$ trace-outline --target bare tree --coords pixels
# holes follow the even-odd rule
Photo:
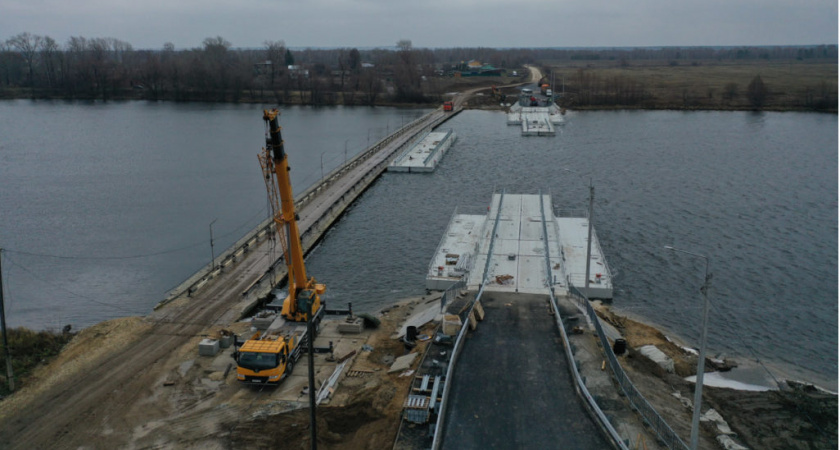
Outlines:
[[[412,41],[407,39],[402,39],[397,42],[396,46],[400,51],[407,52],[412,50]]]
[[[364,103],[370,106],[374,106],[378,95],[382,90],[382,83],[374,69],[367,69],[362,71],[359,81],[360,87],[364,95]]]
[[[23,32],[11,38],[7,41],[10,46],[19,52],[26,62],[28,69],[27,83],[30,87],[34,87],[34,74],[35,58],[42,45],[43,39],[40,35],[33,35],[27,32]]]
[[[275,79],[276,75],[283,72],[280,71],[280,67],[283,63],[286,50],[285,42],[281,40],[277,41],[272,41],[268,40],[264,42],[266,50],[267,61],[270,61],[270,87],[274,88]]]
[[[56,64],[56,59],[60,50],[59,46],[55,40],[49,36],[45,36],[41,48],[41,59],[45,67],[48,84],[48,87],[52,90],[55,84]]]

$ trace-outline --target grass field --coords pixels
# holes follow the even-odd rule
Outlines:
[[[590,61],[550,62],[545,64],[546,73],[554,72],[556,91],[561,91],[564,77],[567,95],[565,101],[571,107],[623,106],[621,100],[630,99],[623,105],[645,108],[706,109],[750,109],[755,107],[747,97],[748,85],[758,75],[769,91],[762,109],[814,109],[837,111],[838,67],[836,60],[788,61],[766,60],[750,61],[659,61]]]

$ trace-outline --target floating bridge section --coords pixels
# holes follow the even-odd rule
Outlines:
[[[600,449],[616,446],[616,437],[603,432],[602,423],[593,419],[591,406],[580,401],[577,382],[568,375],[573,372],[563,343],[566,339],[553,316],[555,309],[551,290],[553,274],[562,267],[562,260],[550,257],[560,247],[557,235],[547,225],[545,210],[552,211],[550,196],[506,195],[502,193],[494,196],[484,227],[485,240],[477,245],[485,249],[476,256],[475,266],[484,270],[471,270],[467,287],[478,291],[476,298],[485,310],[484,319],[477,331],[464,340],[467,322],[458,337],[447,374],[442,404],[432,448],[555,448]],[[509,284],[500,274],[514,273]]]
[[[409,145],[442,124],[461,111],[445,112],[439,108],[412,122],[403,126],[331,172],[320,181],[295,197],[304,252],[308,252],[353,201],[361,195],[388,167],[392,159]],[[276,235],[272,219],[268,218],[217,257],[217,267],[205,266],[169,292],[165,299],[157,305],[156,310],[179,298],[199,296],[216,279],[245,279],[249,282],[239,293],[241,302],[223,317],[233,315],[235,319],[243,316],[280,281],[287,275],[279,250],[274,251]]]

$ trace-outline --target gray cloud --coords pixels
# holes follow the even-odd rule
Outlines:
[[[166,42],[173,42],[177,48],[197,47],[205,37],[221,35],[237,47],[258,47],[266,40],[285,40],[289,46],[392,46],[399,38],[411,39],[416,47],[485,46],[489,47],[576,46],[751,45],[837,44],[838,6],[836,1],[822,0],[712,0],[704,2],[676,0],[640,0],[636,1],[592,0],[587,2],[528,0],[522,3],[503,0],[431,0],[422,2],[398,0],[324,0],[302,1],[252,0],[147,0],[79,0],[72,2],[53,0],[0,0],[0,30],[4,39],[23,31],[50,36],[63,43],[71,36],[114,37],[131,43],[137,48],[159,48]]]

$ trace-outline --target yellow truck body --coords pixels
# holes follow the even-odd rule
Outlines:
[[[300,355],[299,337],[294,335],[285,336],[269,336],[261,338],[253,338],[246,341],[237,352],[237,379],[242,382],[260,384],[278,384],[290,374],[296,361]]]

